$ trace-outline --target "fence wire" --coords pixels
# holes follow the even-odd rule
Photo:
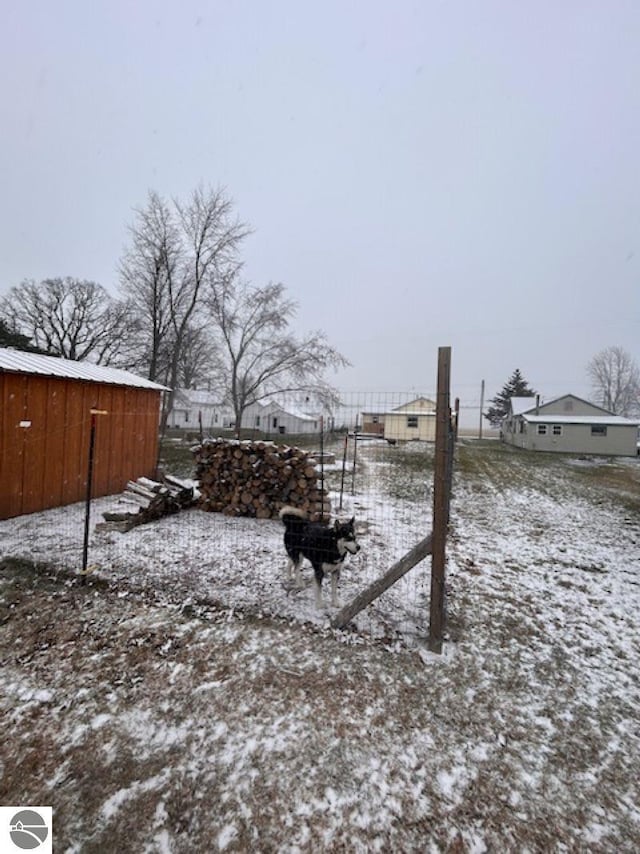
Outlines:
[[[431,433],[433,394],[356,392],[343,395],[340,407],[319,414],[318,429],[272,435],[254,430],[248,438],[262,438],[324,452],[317,471],[331,500],[331,520],[354,518],[361,551],[344,562],[339,587],[341,605],[351,600],[429,533],[432,519],[433,443]],[[88,560],[95,576],[116,584],[124,595],[141,589],[178,606],[196,610],[209,605],[326,626],[332,611],[329,602],[329,584],[325,584],[323,610],[316,610],[311,565],[303,565],[304,588],[292,591],[283,582],[287,561],[283,545],[283,525],[278,519],[230,518],[221,513],[206,513],[196,507],[133,529],[127,532],[95,530],[104,513],[118,507],[120,495],[94,498],[91,505],[91,531]],[[80,503],[0,522],[0,556],[20,556],[73,572],[81,566],[84,506]],[[429,566],[425,560],[357,617],[351,632],[392,642],[424,636],[428,619]],[[165,438],[160,452],[163,465],[169,473],[185,478],[193,477],[194,469],[191,447],[200,440],[197,434],[184,431]]]

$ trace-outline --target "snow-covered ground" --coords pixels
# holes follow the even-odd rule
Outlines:
[[[427,612],[428,564],[420,565],[358,620],[358,632],[331,632],[325,613],[316,613],[311,589],[288,595],[279,581],[284,566],[281,523],[233,519],[193,510],[126,533],[92,533],[89,558],[98,568],[85,586],[72,578],[81,555],[83,508],[78,505],[0,523],[0,557],[21,557],[61,569],[57,572],[9,562],[1,572],[2,729],[0,803],[53,804],[56,850],[83,851],[485,851],[639,851],[640,683],[640,466],[634,460],[617,463],[533,457],[490,443],[467,443],[459,447],[448,561],[448,641],[441,657],[419,647]],[[427,533],[429,511],[428,474],[401,468],[389,449],[363,448],[355,495],[345,499],[344,513],[357,515],[362,551],[344,570],[340,593],[346,601]],[[114,508],[114,498],[94,502],[94,514]]]

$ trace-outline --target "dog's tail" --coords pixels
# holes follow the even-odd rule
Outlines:
[[[290,506],[284,506],[279,512],[279,517],[287,528],[295,529],[296,528],[301,527],[306,523],[307,519],[306,513],[298,508]]]

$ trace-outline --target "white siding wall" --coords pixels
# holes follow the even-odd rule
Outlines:
[[[554,425],[551,415],[548,423],[541,425],[536,423],[528,425],[527,445],[531,450],[599,455],[605,456],[612,455],[634,456],[637,452],[637,428],[632,425],[606,425],[606,434],[602,433],[599,424],[595,434],[590,424],[570,424]],[[538,429],[543,426],[547,428],[543,435]]]
[[[385,414],[384,437],[388,439],[394,439],[398,441],[407,441],[414,440],[435,441],[435,427],[436,421],[435,414],[397,412]],[[415,422],[416,426],[409,426]]]

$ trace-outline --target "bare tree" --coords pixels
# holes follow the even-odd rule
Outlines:
[[[102,286],[94,282],[67,277],[46,279],[41,282],[25,281],[20,285],[12,288],[0,304],[0,311],[14,330],[28,337],[39,350],[73,360],[89,359],[100,364],[121,364],[130,318],[126,304],[113,299]]]
[[[168,377],[169,354],[173,346],[172,333],[170,282],[176,272],[180,247],[180,236],[167,203],[153,190],[149,195],[146,207],[136,211],[136,220],[130,228],[131,243],[120,264],[121,289],[126,295],[138,322],[136,339],[131,342],[134,352],[134,360],[139,368],[144,368],[149,380],[166,382]]]
[[[215,289],[225,271],[238,265],[237,254],[242,240],[250,233],[250,229],[233,216],[233,204],[224,191],[198,188],[191,195],[186,204],[177,200],[167,203],[154,192],[150,193],[146,208],[137,211],[136,221],[130,229],[132,242],[121,264],[121,286],[135,306],[141,329],[140,351],[148,360],[148,378],[165,382],[171,390],[166,401],[163,424],[172,405],[172,397],[179,381],[185,350],[190,344],[190,332],[197,328],[198,311],[201,307],[204,289]]]
[[[180,388],[196,388],[206,383],[210,385],[212,381],[217,385],[221,384],[217,368],[219,360],[219,347],[205,327],[190,326],[185,331],[183,338],[183,345],[180,349],[181,352],[179,366],[178,380]]]
[[[270,284],[264,287],[254,287],[238,280],[236,276],[230,276],[219,286],[209,290],[207,303],[213,323],[220,335],[222,363],[229,400],[234,409],[236,429],[239,435],[242,416],[247,406],[276,394],[309,392],[329,408],[338,401],[336,390],[327,382],[324,375],[329,368],[335,369],[348,365],[347,360],[327,343],[324,333],[315,331],[297,339],[290,330],[290,322],[296,311],[295,302],[287,298],[283,284]]]
[[[636,363],[627,351],[617,345],[606,348],[595,355],[588,364],[587,371],[592,383],[593,390],[603,407],[619,415],[627,416],[636,414],[640,408],[640,372]]]

